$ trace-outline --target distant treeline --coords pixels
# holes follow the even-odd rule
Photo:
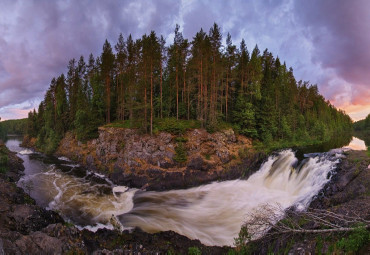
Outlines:
[[[358,121],[353,124],[355,132],[356,131],[368,131],[370,134],[370,113],[365,119]]]
[[[353,124],[356,136],[365,141],[366,147],[367,145],[370,150],[370,113],[365,119],[358,121]]]
[[[5,139],[8,134],[13,134],[22,135],[26,133],[27,132],[27,128],[28,120],[26,117],[25,119],[9,120],[4,121],[0,122],[0,139]]]
[[[261,53],[257,45],[249,52],[243,39],[238,47],[233,43],[229,33],[226,39],[226,45],[222,45],[222,34],[219,26],[215,23],[207,33],[201,29],[192,39],[185,39],[176,25],[173,42],[167,46],[163,36],[157,36],[154,31],[135,40],[129,35],[125,40],[121,33],[114,47],[106,39],[101,55],[95,57],[91,54],[86,62],[83,56],[69,61],[67,74],[52,79],[50,86],[38,109],[29,113],[28,134],[38,138],[39,146],[48,146],[48,150],[52,150],[67,131],[73,130],[81,141],[97,136],[97,127],[107,123],[120,121],[128,127],[140,128],[144,132],[151,133],[156,132],[156,121],[169,119],[182,120],[197,120],[201,126],[211,131],[226,123],[242,134],[268,143],[275,140],[314,139],[322,140],[334,133],[352,129],[351,119],[343,111],[338,110],[319,94],[317,86],[301,81],[296,81],[292,70],[266,49]]]

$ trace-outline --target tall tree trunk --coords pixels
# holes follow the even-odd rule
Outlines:
[[[190,120],[190,82],[188,82],[187,85],[187,119]]]
[[[211,93],[211,119],[213,123],[215,120],[215,114],[217,102],[216,87],[216,64],[215,57],[214,55],[213,62],[213,85]]]
[[[229,70],[227,70],[226,85],[226,90],[225,94],[226,92],[225,99],[225,118],[227,122],[228,118],[228,78]]]
[[[203,102],[205,101],[203,97],[204,97],[203,79],[203,59],[201,59],[201,64],[200,68],[201,67],[200,71],[201,91],[201,107],[200,105],[201,113],[201,124],[203,128],[204,126],[204,117],[205,113],[204,115]]]
[[[109,76],[106,76],[106,85],[107,101],[107,111],[106,122],[109,123],[110,123],[110,93],[111,95],[110,91],[111,91],[110,85],[110,81]]]
[[[198,96],[197,105],[197,109],[196,114],[197,112],[197,118],[200,119],[201,119],[201,109],[200,111],[201,103],[201,98],[202,96],[201,91],[202,93],[201,86],[201,76],[199,71],[198,83]],[[200,61],[199,63],[199,69],[200,71]]]
[[[186,98],[186,93],[185,95],[186,91],[186,70],[184,67],[183,74],[183,92],[182,101],[185,108]]]
[[[147,129],[147,83],[146,64],[144,66],[145,69],[144,74],[144,87],[145,85],[144,92],[144,120],[145,132],[149,131]]]
[[[162,92],[163,94],[162,89],[162,63],[160,63],[160,117],[162,120],[163,116],[163,96]]]
[[[125,118],[125,108],[124,108],[125,106],[124,89],[122,77],[121,78],[121,101],[122,99],[121,112],[122,120],[126,119]]]
[[[178,69],[176,65],[176,115],[177,121],[179,117],[178,114],[179,116],[178,112],[179,114],[179,93],[178,89],[179,91],[178,80]]]
[[[207,89],[208,91],[208,86],[207,81],[208,83],[209,81],[209,75],[207,75],[206,78],[208,78],[206,83],[205,81],[204,86],[204,110],[203,108],[204,112],[204,121],[207,121],[208,119],[208,93]],[[205,69],[208,70],[207,66],[206,65]]]
[[[150,124],[150,133],[152,136],[153,132],[153,69],[152,71],[153,67],[152,60],[151,61],[151,96],[150,100],[151,106],[150,105],[151,109]]]
[[[129,115],[130,123],[134,122],[133,121],[133,101],[132,88],[133,84],[132,86],[131,74],[129,77],[129,100],[130,104],[129,111]]]

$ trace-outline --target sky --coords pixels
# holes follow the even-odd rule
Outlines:
[[[81,0],[77,1],[67,0],[0,0],[0,116],[2,120],[24,118],[31,109],[37,108],[50,84],[52,78],[66,72],[68,61],[73,58],[78,59],[82,54],[86,59],[91,52],[96,56],[101,53],[103,44],[107,38],[114,46],[121,32],[126,39],[130,33],[135,39],[152,30],[166,38],[168,43],[172,43],[175,25],[179,24],[185,38],[191,39],[202,28],[207,32],[215,21],[221,28],[224,40],[229,31],[235,44],[239,45],[241,38],[245,39],[248,49],[252,50],[257,43],[261,52],[266,48],[293,69],[296,80],[303,80],[318,85],[320,93],[334,105],[349,114],[353,120],[364,119],[370,111],[370,1],[364,0],[247,0],[206,0],[202,1],[188,0],[115,0]]]

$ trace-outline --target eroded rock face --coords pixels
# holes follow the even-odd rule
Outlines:
[[[164,189],[172,187],[183,188],[188,187],[188,182],[184,177],[191,175],[193,180],[201,180],[200,182],[195,181],[193,186],[217,180],[223,179],[224,169],[230,169],[233,165],[242,163],[239,156],[241,150],[251,148],[251,141],[243,136],[237,136],[232,129],[225,130],[211,134],[203,129],[190,130],[181,136],[176,136],[169,133],[161,132],[155,135],[141,134],[135,129],[108,128],[102,127],[99,131],[99,137],[84,144],[79,143],[70,133],[66,135],[57,151],[57,155],[62,155],[86,165],[90,170],[102,172],[109,175],[114,183],[142,188],[146,187],[156,189]],[[177,148],[181,144],[186,161],[177,162]],[[168,183],[163,184],[164,180]]]

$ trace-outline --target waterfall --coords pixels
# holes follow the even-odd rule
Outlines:
[[[258,210],[267,204],[278,205],[283,210],[294,205],[299,211],[307,208],[311,200],[329,180],[329,172],[333,170],[338,160],[331,154],[322,154],[304,160],[298,165],[297,159],[291,150],[285,150],[274,156],[270,156],[257,172],[250,176],[248,180],[240,180],[217,182],[211,184],[185,190],[176,190],[161,192],[136,192],[133,199],[134,206],[131,211],[118,217],[124,227],[138,227],[147,232],[152,233],[171,230],[193,239],[198,239],[206,245],[233,245],[234,238],[238,236],[241,227],[251,212]]]
[[[313,198],[330,179],[331,173],[343,155],[343,149],[336,149],[326,153],[317,153],[305,154],[306,158],[299,162],[292,150],[285,150],[270,156],[261,166],[259,170],[252,175],[246,180],[223,181],[184,190],[173,190],[162,192],[148,192],[121,186],[116,186],[108,179],[102,175],[87,171],[66,158],[62,158],[52,161],[41,154],[37,154],[19,147],[19,143],[8,140],[7,146],[13,148],[24,161],[25,174],[17,184],[27,191],[37,202],[41,206],[56,210],[67,220],[71,221],[81,228],[87,228],[94,231],[100,228],[108,228],[119,227],[124,229],[138,227],[147,232],[152,233],[171,230],[186,236],[191,239],[198,239],[206,245],[233,245],[243,223],[249,219],[251,213],[262,212],[267,204],[283,210],[292,206],[298,210],[305,210]]]

